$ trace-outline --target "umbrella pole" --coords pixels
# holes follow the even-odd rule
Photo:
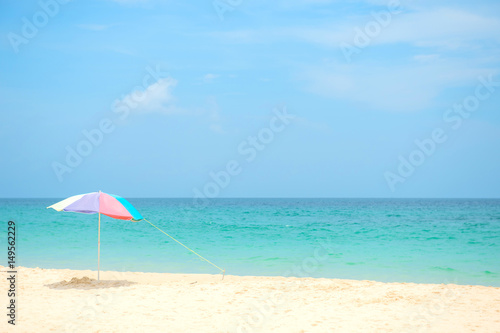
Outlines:
[[[98,280],[99,282],[100,265],[100,226],[101,214],[99,211],[99,215],[98,232]]]

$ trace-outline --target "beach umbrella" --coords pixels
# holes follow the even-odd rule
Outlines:
[[[100,191],[73,196],[56,203],[46,208],[52,208],[58,211],[75,212],[89,214],[99,214],[98,223],[98,281],[100,270],[100,228],[101,214],[117,219],[126,220],[137,222],[143,220],[182,246],[196,255],[203,260],[220,270],[223,274],[224,279],[225,269],[221,268],[202,256],[162,230],[158,227],[146,219],[125,199],[117,195],[109,194]]]
[[[100,191],[85,194],[77,195],[68,198],[52,205],[46,208],[52,208],[58,211],[75,212],[89,214],[99,214],[98,223],[98,279],[99,281],[100,263],[100,228],[101,214],[117,219],[126,220],[137,222],[144,219],[140,213],[125,199],[116,195],[105,193]]]

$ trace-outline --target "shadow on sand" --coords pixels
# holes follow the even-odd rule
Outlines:
[[[46,286],[52,289],[98,289],[103,288],[124,287],[136,284],[136,282],[134,282],[123,280],[102,280],[98,281],[85,276],[86,277],[78,278],[74,277],[69,281],[63,280],[63,281],[45,285]]]

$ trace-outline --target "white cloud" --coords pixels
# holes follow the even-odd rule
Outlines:
[[[327,65],[309,64],[305,69],[298,67],[299,78],[305,80],[307,90],[324,96],[358,102],[374,108],[395,111],[413,111],[432,106],[436,96],[440,95],[446,89],[473,84],[479,75],[487,75],[498,68],[498,58],[494,56],[500,53],[500,19],[491,13],[472,9],[468,11],[455,7],[444,7],[438,4],[421,7],[414,5],[410,7],[404,6],[401,13],[392,15],[390,22],[386,27],[382,27],[379,34],[372,38],[368,46],[360,49],[360,53],[354,55],[352,64],[347,64],[340,47],[341,43],[349,43],[353,46],[357,28],[363,30],[368,22],[376,22],[370,10],[362,16],[358,15],[334,20],[329,23],[316,23],[309,26],[276,26],[271,29],[243,30],[233,30],[214,35],[228,42],[254,44],[296,41],[323,46],[329,54],[325,57],[338,59],[338,61]],[[371,9],[377,12],[384,10],[384,1],[369,0],[382,6]],[[383,46],[386,57],[382,57],[380,50]]]
[[[115,101],[113,106],[118,113],[121,108],[124,108],[132,113],[138,114],[159,113],[166,115],[179,114],[189,117],[196,117],[202,119],[206,122],[206,126],[213,132],[219,134],[225,134],[226,132],[222,126],[223,120],[220,113],[220,108],[215,96],[208,96],[203,104],[195,107],[185,108],[178,106],[178,102],[172,92],[177,84],[176,80],[170,77],[159,79],[159,80],[145,88],[138,88],[134,90],[120,99]]]
[[[432,45],[447,48],[455,48],[468,45],[471,41],[479,41],[491,39],[499,41],[500,21],[495,18],[491,18],[453,8],[441,8],[428,11],[423,11],[396,16],[391,24],[375,43],[390,43],[407,42],[417,46],[421,45],[426,46]]]
[[[471,84],[481,75],[486,75],[497,70],[497,59],[491,59],[491,52],[485,51],[486,48],[499,51],[500,32],[500,20],[450,8],[440,8],[428,10],[420,10],[410,13],[394,15],[391,23],[376,36],[366,48],[396,44],[406,44],[415,48],[406,48],[411,52],[419,52],[406,58],[396,57],[397,62],[389,62],[363,57],[363,52],[370,52],[361,47],[360,54],[354,56],[354,62],[349,65],[341,61],[332,64],[313,66],[304,71],[307,84],[307,90],[327,97],[352,101],[374,108],[392,111],[415,111],[431,106],[435,98],[447,88]],[[354,26],[343,26],[329,29],[305,29],[296,31],[296,36],[306,41],[335,49],[343,42],[353,45]],[[369,20],[357,27],[362,29]],[[420,48],[425,49],[424,53],[419,53]]]
[[[398,14],[392,14],[388,25],[380,28],[380,33],[371,39],[369,47],[376,45],[404,43],[419,47],[436,47],[444,49],[472,48],[475,44],[487,41],[500,42],[500,19],[494,16],[488,16],[451,7],[431,8],[420,8],[406,9]],[[362,15],[356,15],[342,19],[330,20],[334,23],[321,23],[304,26],[275,26],[268,29],[249,29],[213,32],[208,35],[237,44],[241,43],[252,44],[267,43],[288,40],[300,40],[304,42],[321,45],[330,48],[339,49],[341,43],[348,43],[352,45],[358,29],[363,30],[369,22],[377,22],[375,18],[371,13],[387,10],[382,7]]]
[[[473,82],[481,75],[487,75],[491,73],[491,69],[468,67],[466,62],[460,62],[448,60],[437,60],[430,62],[414,62],[412,66],[404,65],[397,65],[375,66],[371,64],[363,64],[349,65],[337,63],[321,66],[311,67],[305,70],[301,77],[306,83],[305,89],[313,93],[326,97],[358,103],[369,108],[397,112],[408,112],[421,110],[431,106],[435,97],[441,93],[443,89],[466,84]]]
[[[454,49],[462,47],[469,47],[472,42],[490,40],[500,41],[500,20],[453,8],[438,8],[391,15],[389,23],[386,27],[381,26],[380,32],[370,40],[370,46],[384,44],[407,43],[416,46],[435,46],[447,49]],[[289,33],[305,41],[330,47],[338,48],[341,43],[346,43],[354,45],[354,39],[359,30],[364,31],[366,26],[370,22],[377,22],[373,15],[356,18],[356,23],[346,22],[320,27],[294,28],[290,29]]]
[[[172,89],[177,85],[177,81],[174,79],[169,77],[160,79],[146,88],[142,88],[136,89],[115,103],[115,105],[125,105],[129,108],[131,112],[142,113],[149,113],[156,112],[168,114],[176,113],[180,113],[183,111],[177,107],[173,103],[175,99],[172,94]]]

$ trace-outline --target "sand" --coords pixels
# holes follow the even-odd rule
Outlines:
[[[204,275],[101,271],[101,281],[95,281],[97,275],[95,271],[29,268],[18,267],[16,326],[7,325],[8,283],[5,272],[0,284],[0,291],[3,311],[0,332],[369,332],[500,332],[500,288],[473,286],[399,283],[330,279],[267,277],[245,277],[226,275],[223,281],[220,275]],[[0,266],[0,270],[7,271],[6,267]]]

